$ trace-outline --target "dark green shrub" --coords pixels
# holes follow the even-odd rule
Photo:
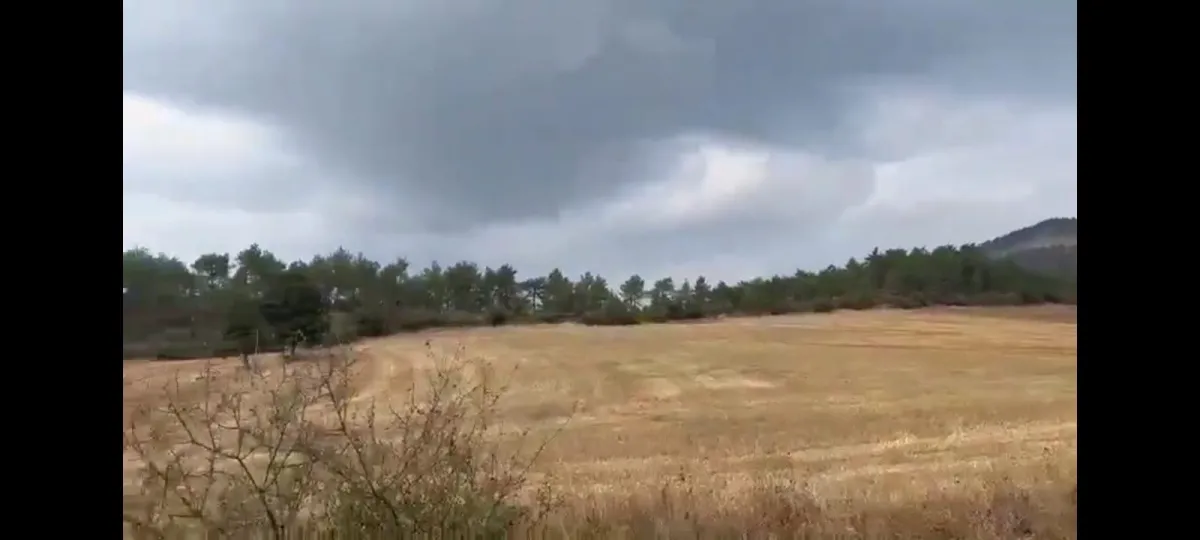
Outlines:
[[[837,307],[833,300],[828,298],[822,298],[813,301],[811,305],[812,311],[816,313],[830,313],[836,310]]]
[[[1046,302],[1046,295],[1038,291],[1022,291],[1019,295],[1021,305],[1032,305],[1041,304]]]
[[[974,295],[968,299],[971,305],[980,306],[1000,306],[1017,305],[1021,303],[1021,297],[1013,293],[985,292]]]
[[[449,311],[442,319],[444,327],[471,327],[484,325],[490,318],[485,314],[460,311]]]
[[[535,321],[539,323],[550,324],[558,324],[569,321],[573,318],[567,314],[551,312],[543,312],[541,313],[537,313],[534,317]]]
[[[705,314],[703,310],[696,306],[687,305],[679,303],[671,303],[666,306],[665,320],[672,321],[696,320],[705,318]]]
[[[395,331],[403,331],[412,332],[439,327],[446,326],[443,316],[437,313],[423,310],[403,310],[396,315],[393,322]]]
[[[944,293],[936,296],[931,302],[933,304],[957,307],[969,306],[970,304],[969,300],[964,295],[957,293]]]
[[[387,334],[387,327],[385,319],[381,314],[374,312],[365,312],[361,311],[356,314],[355,321],[354,330],[356,337],[380,337]]]
[[[898,295],[889,299],[888,305],[895,308],[908,310],[909,309],[916,309],[925,307],[925,304],[921,298],[914,296],[908,296]]]
[[[869,293],[861,292],[844,295],[838,298],[835,303],[837,309],[856,310],[866,310],[876,307],[877,303],[876,298]]]
[[[627,311],[619,312],[611,312],[600,311],[588,313],[581,317],[580,322],[586,325],[593,326],[628,326],[641,324],[642,321],[634,314]]]
[[[496,327],[504,325],[508,323],[510,318],[510,313],[503,310],[494,310],[489,313],[489,323],[492,327]]]

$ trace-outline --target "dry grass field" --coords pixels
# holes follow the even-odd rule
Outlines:
[[[942,308],[912,311],[879,310],[627,327],[539,326],[476,329],[385,338],[357,343],[353,401],[383,404],[403,399],[414,378],[433,367],[426,346],[451,354],[460,347],[470,356],[486,359],[509,385],[498,407],[502,424],[495,437],[523,429],[536,439],[552,437],[530,475],[555,485],[567,499],[564,519],[629,519],[632,514],[670,513],[664,520],[695,519],[697,511],[732,516],[736,507],[751,507],[767,486],[786,485],[814,500],[920,507],[932,500],[995,501],[1005,494],[1067,493],[1075,484],[1076,430],[1076,329],[1074,308],[1031,308]],[[205,362],[126,363],[124,376],[126,412],[162,399],[162,385],[178,375],[184,397]],[[233,377],[238,361],[214,361],[222,376]],[[1055,523],[1052,536],[1073,536],[1073,525]],[[1029,523],[994,535],[1024,535]],[[765,508],[736,519],[762,521]],[[126,456],[127,477],[140,463]],[[842,536],[863,535],[847,528]],[[662,500],[670,490],[676,502]]]

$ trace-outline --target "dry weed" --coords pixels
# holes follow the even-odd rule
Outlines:
[[[165,407],[135,411],[124,434],[126,458],[142,471],[138,482],[127,489],[124,515],[128,533],[135,537],[175,537],[192,533],[215,533],[222,537],[265,533],[279,538],[297,531],[332,532],[351,537],[390,537],[464,531],[503,531],[518,523],[537,522],[556,501],[547,485],[531,486],[525,475],[547,440],[525,452],[503,453],[484,436],[495,424],[495,409],[503,391],[487,364],[462,357],[434,359],[423,385],[412,384],[402,407],[391,402],[383,412],[375,403],[354,404],[350,390],[355,363],[348,354],[330,355],[317,361],[282,366],[273,372],[243,372],[232,381],[223,380],[208,366],[201,375],[199,398],[176,379],[168,389]],[[535,492],[533,504],[517,496]]]

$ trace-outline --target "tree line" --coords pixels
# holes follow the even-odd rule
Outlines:
[[[125,357],[189,358],[238,354],[248,349],[269,350],[437,327],[574,321],[595,325],[624,325],[736,315],[763,315],[880,307],[913,308],[931,305],[1003,305],[1076,302],[1075,280],[1026,270],[1010,259],[993,259],[976,245],[878,250],[843,265],[727,283],[698,276],[677,282],[671,276],[651,281],[636,274],[618,284],[590,271],[574,278],[555,268],[545,276],[525,277],[509,263],[493,268],[466,261],[415,269],[402,257],[384,264],[342,249],[304,261],[285,262],[256,243],[236,254],[205,254],[190,263],[140,247],[123,252],[123,340]]]

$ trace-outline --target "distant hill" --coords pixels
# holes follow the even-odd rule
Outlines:
[[[1016,230],[1005,235],[983,243],[979,247],[995,258],[1009,258],[1025,269],[1053,275],[1073,278],[1077,276],[1077,218],[1051,218],[1031,226]]]

